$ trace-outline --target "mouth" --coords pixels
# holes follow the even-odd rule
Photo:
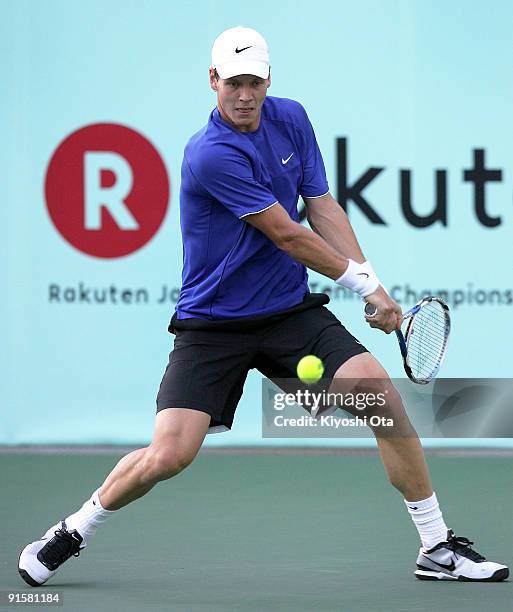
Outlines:
[[[247,115],[251,113],[254,109],[253,107],[240,107],[234,109],[239,113],[243,115]]]

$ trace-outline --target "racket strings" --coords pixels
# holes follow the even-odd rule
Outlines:
[[[440,303],[433,301],[423,306],[415,316],[408,330],[407,339],[408,353],[407,360],[414,376],[419,379],[430,380],[438,369],[444,355],[449,331],[448,320],[444,308]]]
[[[442,357],[446,339],[445,328],[440,326],[435,317],[438,316],[438,313],[422,313],[422,315],[416,319],[411,326],[408,341],[408,360],[414,375],[418,378],[429,378],[439,365]]]

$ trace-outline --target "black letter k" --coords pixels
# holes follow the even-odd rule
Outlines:
[[[347,212],[347,204],[348,200],[352,200],[373,224],[388,225],[384,221],[363,197],[361,193],[366,186],[385,169],[371,166],[352,186],[348,186],[347,181],[348,168],[347,167],[347,153],[346,138],[337,138],[337,199],[343,209]]]

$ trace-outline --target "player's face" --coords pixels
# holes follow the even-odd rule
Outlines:
[[[263,79],[253,75],[240,75],[227,79],[216,78],[215,72],[210,69],[210,85],[217,92],[218,108],[222,118],[238,130],[242,132],[248,132],[255,131],[259,125],[261,108],[270,84],[270,78]]]

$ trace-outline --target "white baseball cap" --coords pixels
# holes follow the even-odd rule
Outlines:
[[[267,44],[263,36],[253,29],[239,26],[224,31],[215,40],[212,49],[212,67],[216,69],[220,79],[226,79],[237,75],[246,74],[255,75],[263,79],[267,79],[269,75],[269,52]]]

